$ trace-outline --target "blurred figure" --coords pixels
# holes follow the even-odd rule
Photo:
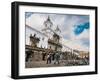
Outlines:
[[[58,54],[57,52],[54,57],[54,64],[59,64],[60,56],[59,52]]]
[[[51,62],[51,56],[50,52],[47,56],[47,64],[50,64]]]
[[[61,52],[60,57],[60,63],[64,62],[63,61],[63,54]]]

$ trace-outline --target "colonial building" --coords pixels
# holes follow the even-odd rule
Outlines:
[[[26,25],[26,45],[33,46],[33,47],[46,48],[47,50],[48,46],[48,39],[47,35],[41,32],[30,26]]]
[[[46,19],[46,21],[44,21],[44,28],[42,30],[44,34],[46,34],[48,36],[48,49],[51,49],[56,51],[61,51],[62,48],[62,45],[60,41],[61,41],[61,36],[60,36],[61,30],[59,29],[58,24],[57,27],[55,27],[53,26],[53,23],[48,15],[48,18]],[[53,27],[54,27],[54,28]]]
[[[57,51],[61,51],[62,47],[62,45],[60,41],[61,41],[61,39],[60,32],[61,32],[58,26],[57,27],[56,26],[54,30],[53,25],[53,24],[49,16],[48,17],[46,20],[45,22],[44,20],[44,28],[40,31],[39,31],[33,27],[26,25],[26,45],[30,45],[30,46],[42,48],[49,49]]]
[[[45,54],[49,52],[47,51],[51,51],[49,50],[54,51],[61,51],[62,49],[62,45],[60,41],[61,41],[61,39],[60,32],[61,32],[58,26],[54,27],[53,24],[53,23],[50,18],[49,15],[45,22],[43,23],[44,25],[43,29],[40,30],[42,31],[39,31],[33,27],[29,26],[30,25],[25,25],[26,27],[26,35],[25,39],[26,37],[26,43],[25,41],[26,47],[25,46],[26,50],[26,61],[28,61],[28,58],[32,58],[34,60],[41,60],[45,58]]]
[[[77,57],[84,58],[89,58],[89,52],[81,51],[79,51],[79,56]]]

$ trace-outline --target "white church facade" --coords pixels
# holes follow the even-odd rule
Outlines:
[[[54,30],[52,27],[53,27],[53,23],[51,21],[49,15],[47,19],[45,20],[47,21],[44,21],[43,25],[44,23],[44,28],[40,31],[39,31],[33,27],[29,26],[30,25],[25,25],[26,27],[26,45],[33,46],[31,45],[36,43],[36,47],[41,48],[49,49],[57,51],[61,51],[62,49],[61,38],[60,34],[61,32],[58,26],[57,27],[56,26]]]
[[[39,31],[35,29],[34,28],[27,25],[26,26],[26,45],[27,45],[31,46],[32,42],[30,39],[31,34],[33,37],[35,34],[35,37],[39,38],[39,42],[37,43],[37,47],[42,48],[46,48],[47,50],[48,46],[48,37],[46,35]]]

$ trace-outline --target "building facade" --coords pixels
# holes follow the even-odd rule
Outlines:
[[[54,30],[52,29],[53,25],[53,23],[51,21],[49,15],[48,18],[47,18],[45,22],[44,20],[44,28],[40,30],[42,31],[39,31],[36,29],[30,26],[26,25],[26,45],[33,46],[41,48],[50,49],[56,51],[61,51],[62,47],[62,45],[60,41],[61,41],[61,39],[60,32],[61,32],[58,26],[54,28],[57,28]]]
[[[53,23],[48,15],[48,18],[46,19],[46,21],[44,21],[44,28],[42,30],[44,34],[46,34],[48,36],[48,49],[51,49],[56,51],[61,51],[62,48],[62,45],[60,41],[61,41],[61,35],[60,34],[61,33],[61,30],[59,29],[58,24],[57,27],[55,27],[53,26]],[[54,28],[55,28],[55,29]]]
[[[46,35],[39,31],[34,28],[27,25],[26,26],[26,45],[32,46],[34,44],[37,46],[35,47],[43,48],[47,49],[48,47],[48,37]],[[37,40],[36,41],[36,39],[37,39]]]
[[[60,32],[61,32],[58,26],[53,29],[53,23],[52,23],[50,18],[49,15],[45,22],[42,24],[44,24],[44,28],[39,31],[36,29],[34,28],[36,27],[32,27],[28,25],[25,25],[26,30],[25,33],[26,31],[25,40],[26,38],[25,43],[25,50],[26,56],[25,54],[26,58],[26,62],[30,60],[30,59],[36,61],[38,61],[45,60],[47,55],[50,51],[61,51],[62,49],[62,45],[60,41],[61,41],[61,39]]]

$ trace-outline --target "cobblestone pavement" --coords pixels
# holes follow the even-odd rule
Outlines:
[[[48,67],[59,66],[63,66],[64,64],[63,63],[55,64],[53,63],[55,62],[53,62],[49,64],[46,63],[46,61],[33,61],[29,62],[26,62],[26,68],[41,67]]]
[[[77,65],[75,66],[80,65],[88,65],[89,63],[86,64],[85,62],[85,64],[81,61],[77,60],[75,63],[74,60],[68,60],[70,61],[66,60],[61,60],[59,64],[54,64],[54,62],[53,60],[51,64],[47,64],[46,61],[32,61],[26,62],[25,66],[26,68],[30,68],[43,67],[51,67],[64,66],[74,66]]]

